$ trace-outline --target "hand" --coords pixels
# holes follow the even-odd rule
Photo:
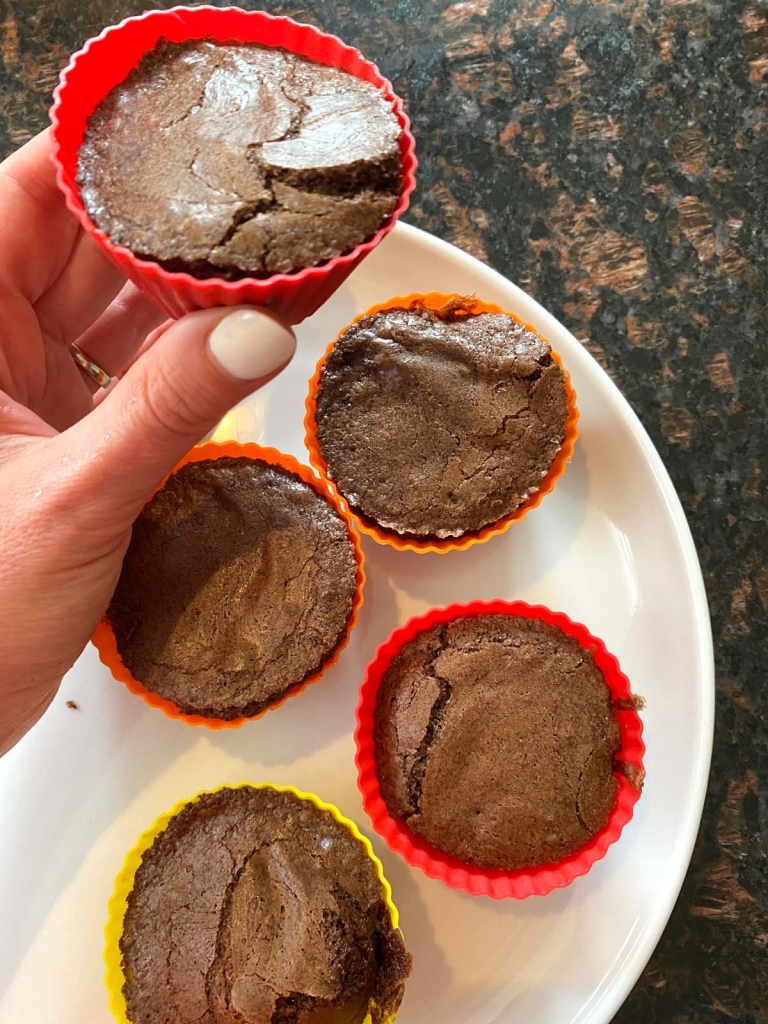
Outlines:
[[[0,755],[16,742],[42,714],[53,699],[61,679],[82,651],[110,600],[130,536],[131,525],[155,487],[182,456],[212,428],[229,408],[271,379],[291,360],[296,344],[291,330],[266,312],[247,308],[206,310],[158,327],[164,316],[126,281],[72,217],[56,187],[49,134],[45,131],[0,165],[0,586]],[[72,341],[119,382],[93,396],[98,387],[74,362],[69,346]]]

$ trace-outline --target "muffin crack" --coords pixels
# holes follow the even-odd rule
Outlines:
[[[300,132],[309,108],[306,97],[297,92],[296,77],[295,69],[291,67],[288,71],[288,80],[283,79],[278,83],[278,87],[286,101],[291,105],[291,121],[287,129],[276,139],[271,139],[267,141],[284,141],[298,136]],[[286,90],[290,84],[295,93],[291,94]]]
[[[459,468],[465,483],[470,481],[482,473],[487,471],[488,463],[494,460],[495,453],[490,451],[483,461],[473,470],[467,473],[460,467]],[[498,468],[498,460],[496,459],[496,468]]]
[[[294,573],[285,577],[282,585],[284,590],[293,582],[300,578],[312,564],[316,560],[318,552],[318,545],[316,541],[299,569]]]
[[[177,117],[162,125],[162,130],[167,131],[183,123],[191,116],[199,111],[204,101],[205,95],[205,87],[201,86],[198,97],[195,102],[191,103],[183,113]]]
[[[584,775],[588,766],[600,744],[598,743],[593,748],[585,760],[578,775],[576,786],[576,793],[574,806],[577,819],[584,830],[588,833],[592,831],[582,815],[580,805]]]
[[[200,150],[197,149],[194,154],[187,167],[188,172],[208,189],[218,194],[232,198],[232,193],[220,188],[203,175],[197,171],[195,166],[200,156]]]
[[[528,418],[532,411],[529,398],[523,407],[515,413],[508,413],[503,416],[501,423],[494,436],[498,436],[500,434],[504,434],[509,423],[518,421],[523,418]]]
[[[228,245],[243,226],[255,217],[269,208],[272,204],[274,196],[263,199],[259,199],[252,202],[247,202],[237,209],[231,218],[230,223],[216,245],[216,249],[221,249]]]
[[[439,646],[435,646],[431,659],[424,669],[426,675],[437,682],[439,689],[438,695],[430,711],[428,723],[423,737],[412,762],[408,778],[408,790],[412,816],[417,816],[420,812],[424,776],[425,776],[430,749],[440,733],[446,712],[452,693],[452,687],[450,681],[438,673],[435,666],[441,652]],[[439,633],[439,645],[445,643],[445,629]]]

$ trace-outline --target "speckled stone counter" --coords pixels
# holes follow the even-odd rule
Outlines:
[[[304,4],[264,2],[256,6],[316,23],[374,56],[407,102],[419,143],[420,187],[407,219],[485,260],[535,296],[576,334],[624,391],[661,452],[685,506],[700,554],[711,603],[717,659],[717,727],[712,780],[692,867],[665,935],[635,990],[616,1019],[621,1024],[694,1024],[768,1021],[768,584],[765,468],[768,463],[768,322],[766,314],[766,243],[768,239],[768,5],[731,0],[434,0],[321,0]],[[59,69],[86,37],[150,4],[120,0],[14,0],[1,4],[0,149],[4,155],[43,127]]]

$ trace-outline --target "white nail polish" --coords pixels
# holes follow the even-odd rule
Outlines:
[[[230,313],[221,320],[209,335],[208,344],[213,359],[230,375],[240,380],[256,380],[269,375],[289,361],[295,350],[296,341],[293,332],[269,315],[258,310],[241,308]]]

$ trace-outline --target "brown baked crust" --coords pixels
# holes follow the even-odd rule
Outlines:
[[[361,1024],[373,1000],[373,1021],[382,1022],[399,1006],[411,962],[399,931],[393,929],[381,884],[362,844],[328,813],[291,794],[249,787],[205,794],[176,815],[144,855],[129,897],[120,944],[125,978],[124,993],[131,1024]]]
[[[377,701],[374,733],[378,782],[388,810],[441,851],[479,867],[509,869],[531,867],[558,861],[580,847],[605,826],[615,802],[617,784],[613,775],[614,759],[620,747],[620,733],[607,686],[590,653],[559,628],[538,620],[505,615],[486,615],[460,619],[428,629],[403,647],[384,675]]]
[[[563,370],[552,357],[550,346],[506,313],[470,313],[475,301],[467,298],[465,310],[452,306],[437,312],[422,306],[382,311],[362,318],[344,331],[332,349],[321,372],[316,399],[316,436],[330,476],[357,512],[381,526],[405,535],[443,539],[474,532],[514,511],[540,486],[564,440],[567,416],[567,394]]]
[[[183,712],[228,720],[258,714],[321,667],[345,635],[356,591],[357,565],[348,526],[328,500],[294,474],[258,459],[223,457],[184,465],[151,500],[137,520],[107,616],[113,628],[120,657],[133,676],[148,689],[175,703]]]
[[[395,209],[402,182],[399,150],[400,126],[388,102],[377,88],[339,69],[319,64],[279,48],[208,40],[171,43],[161,40],[121,84],[115,87],[90,117],[80,152],[77,179],[88,215],[114,242],[174,270],[233,279],[295,270],[343,254],[369,238]]]

